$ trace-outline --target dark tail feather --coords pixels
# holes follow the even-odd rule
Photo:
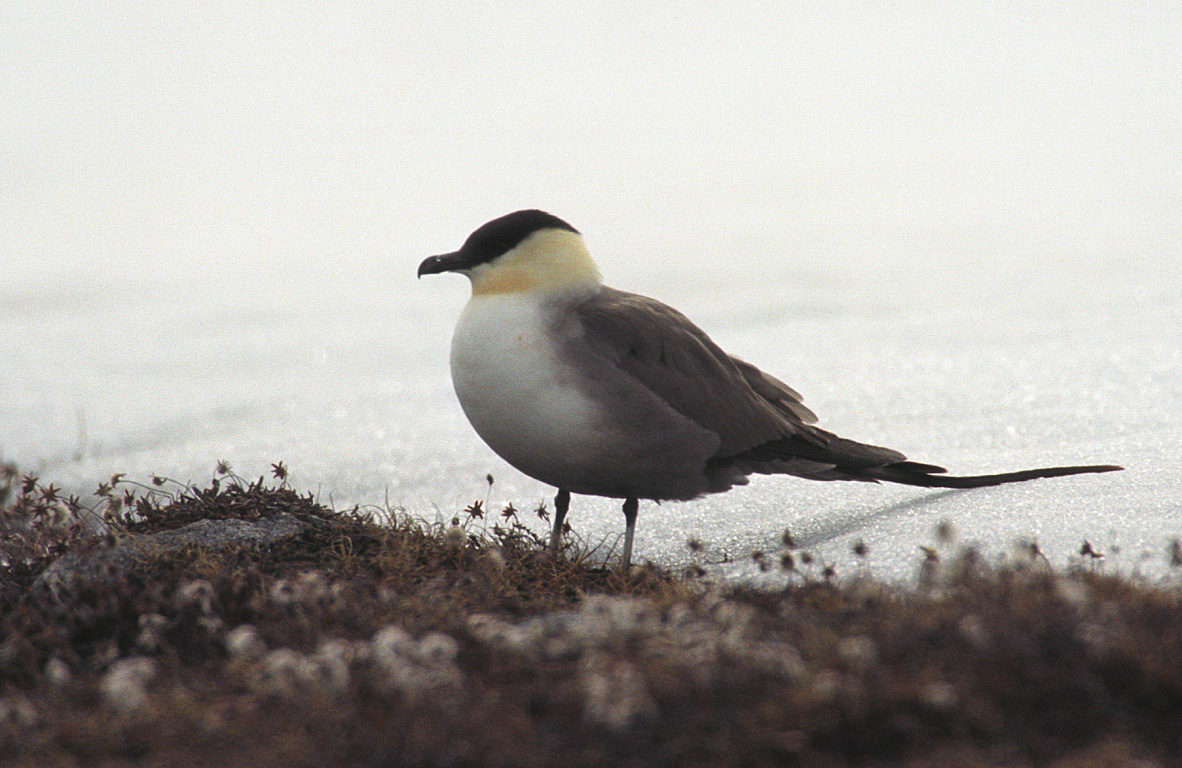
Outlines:
[[[977,488],[1036,479],[1090,473],[1099,473],[1123,470],[1123,467],[1112,465],[1097,465],[1033,469],[999,474],[967,476],[951,476],[934,474],[942,468],[910,462],[899,462],[862,470],[865,476],[878,480],[923,487],[942,488]]]

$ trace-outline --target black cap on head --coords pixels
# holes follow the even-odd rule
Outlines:
[[[429,258],[420,265],[418,275],[465,269],[492,261],[515,247],[536,231],[547,229],[560,229],[578,234],[578,230],[558,217],[537,209],[529,209],[515,212],[493,220],[481,226],[469,236],[459,251]]]

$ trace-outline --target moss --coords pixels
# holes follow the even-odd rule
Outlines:
[[[138,764],[250,766],[359,765],[1028,765],[1085,766],[1174,764],[1182,750],[1182,596],[1177,589],[1089,571],[1057,573],[1026,560],[990,567],[968,550],[944,564],[930,554],[921,586],[900,589],[871,580],[794,577],[779,589],[713,584],[650,567],[625,576],[573,550],[554,558],[509,507],[496,521],[477,504],[443,525],[404,516],[331,512],[286,487],[228,477],[201,489],[154,484],[129,495],[121,477],[104,486],[97,512],[12,472],[0,520],[6,564],[0,574],[0,764],[18,766]],[[301,534],[269,546],[183,547],[58,594],[29,588],[38,573],[65,554],[206,519],[260,519],[289,514],[306,523]]]

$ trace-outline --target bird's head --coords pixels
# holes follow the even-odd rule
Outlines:
[[[599,284],[600,275],[584,244],[580,233],[562,219],[539,210],[521,210],[488,222],[473,232],[458,251],[426,258],[419,266],[418,276],[447,272],[459,272],[471,278],[473,295],[552,290]]]

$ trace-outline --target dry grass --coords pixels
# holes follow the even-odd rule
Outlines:
[[[204,490],[161,483],[133,489],[116,477],[93,510],[11,472],[0,483],[0,554],[0,764],[8,766],[149,765],[187,766],[616,765],[716,765],[1105,766],[1177,764],[1182,753],[1182,595],[1176,590],[1088,572],[1056,574],[1030,560],[1003,568],[985,566],[969,552],[931,566],[919,587],[901,590],[866,579],[797,578],[784,590],[718,586],[648,567],[625,577],[575,553],[554,559],[511,509],[497,517],[475,505],[445,525],[331,512],[287,488],[280,465],[277,487],[240,481],[228,474]],[[307,523],[304,534],[269,548],[182,549],[64,592],[33,588],[37,575],[65,552],[102,547],[104,540],[220,517],[257,519],[284,512]]]

